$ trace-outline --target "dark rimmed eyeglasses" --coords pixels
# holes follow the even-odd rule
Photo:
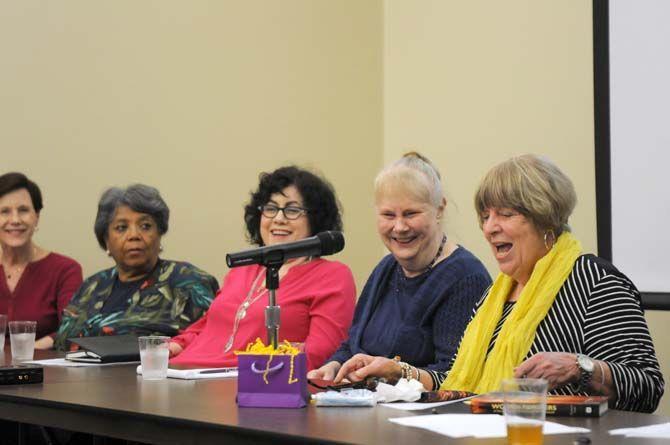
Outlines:
[[[297,219],[304,214],[305,214],[309,211],[303,207],[293,206],[279,207],[275,205],[271,204],[266,204],[257,208],[262,214],[264,216],[268,218],[275,218],[280,211],[282,211],[286,219],[293,220]]]

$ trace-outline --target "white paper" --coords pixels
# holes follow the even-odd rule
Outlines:
[[[639,427],[614,429],[609,431],[609,434],[614,435],[624,435],[627,437],[650,438],[663,438],[670,439],[670,423],[664,423],[662,424],[658,424]]]
[[[466,401],[478,396],[477,394],[472,396],[453,400],[439,402],[427,403],[384,403],[380,406],[401,410],[412,411],[423,410],[450,404]]]
[[[380,406],[386,407],[399,410],[412,411],[422,410],[429,409],[453,403],[461,402],[465,399],[457,399],[457,400],[429,403],[387,403],[380,404]]]
[[[393,423],[426,429],[437,433],[455,438],[473,436],[477,438],[501,438],[507,436],[505,420],[503,416],[495,414],[438,414],[430,415],[388,419]],[[553,422],[544,422],[543,434],[586,433],[591,431],[587,429],[567,426]]]
[[[34,364],[46,366],[61,367],[90,367],[111,366],[126,365],[130,364],[139,363],[137,361],[131,362],[100,363],[88,362],[79,362],[67,360],[63,358],[59,358],[55,359],[49,359],[28,361],[22,362],[25,363]]]
[[[233,378],[238,376],[238,372],[237,368],[209,368],[187,369],[176,369],[168,368],[167,373],[167,377],[170,378],[188,380],[224,378]],[[137,374],[142,374],[142,368],[140,364],[136,369]],[[219,369],[221,372],[210,373],[204,371],[214,371]]]

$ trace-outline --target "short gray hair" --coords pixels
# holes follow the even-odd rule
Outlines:
[[[405,154],[399,159],[382,170],[376,177],[374,186],[376,200],[388,193],[395,193],[399,190],[408,192],[421,201],[431,204],[438,209],[442,205],[444,198],[440,173],[429,159],[417,152],[412,151]]]
[[[99,200],[97,213],[94,225],[94,231],[99,244],[102,249],[107,249],[106,244],[108,229],[118,207],[123,206],[127,206],[136,212],[148,214],[155,220],[160,235],[164,234],[168,231],[169,209],[167,205],[156,188],[141,184],[133,184],[124,189],[117,187],[111,187],[104,192]]]
[[[480,225],[483,225],[483,213],[490,208],[507,208],[515,210],[531,220],[539,231],[553,231],[556,237],[565,231],[570,231],[568,220],[576,205],[577,198],[574,186],[570,178],[546,157],[534,154],[527,154],[511,158],[494,166],[483,178],[475,195],[475,205]]]

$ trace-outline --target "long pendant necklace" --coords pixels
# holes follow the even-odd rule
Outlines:
[[[248,308],[267,293],[267,289],[265,288],[259,289],[264,283],[259,279],[266,273],[266,269],[262,268],[252,283],[246,297],[237,309],[234,321],[232,332],[224,347],[224,353],[230,351],[233,345],[236,334],[241,320],[246,318]],[[291,267],[308,263],[312,260],[311,255],[305,259],[293,262],[290,266],[286,263],[287,267]],[[285,269],[283,276],[288,273],[288,269]]]
[[[259,292],[258,286],[259,281],[265,272],[265,269],[262,269],[253,281],[246,297],[237,309],[234,321],[232,332],[224,348],[224,352],[228,352],[232,348],[236,333],[239,327],[241,320],[246,317],[248,308],[259,299],[268,291],[264,288]]]

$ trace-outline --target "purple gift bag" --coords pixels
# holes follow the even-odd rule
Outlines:
[[[299,408],[305,407],[308,399],[306,372],[306,357],[303,352],[296,355],[278,354],[273,356],[262,354],[238,354],[238,382],[237,405],[243,407],[266,407]]]

